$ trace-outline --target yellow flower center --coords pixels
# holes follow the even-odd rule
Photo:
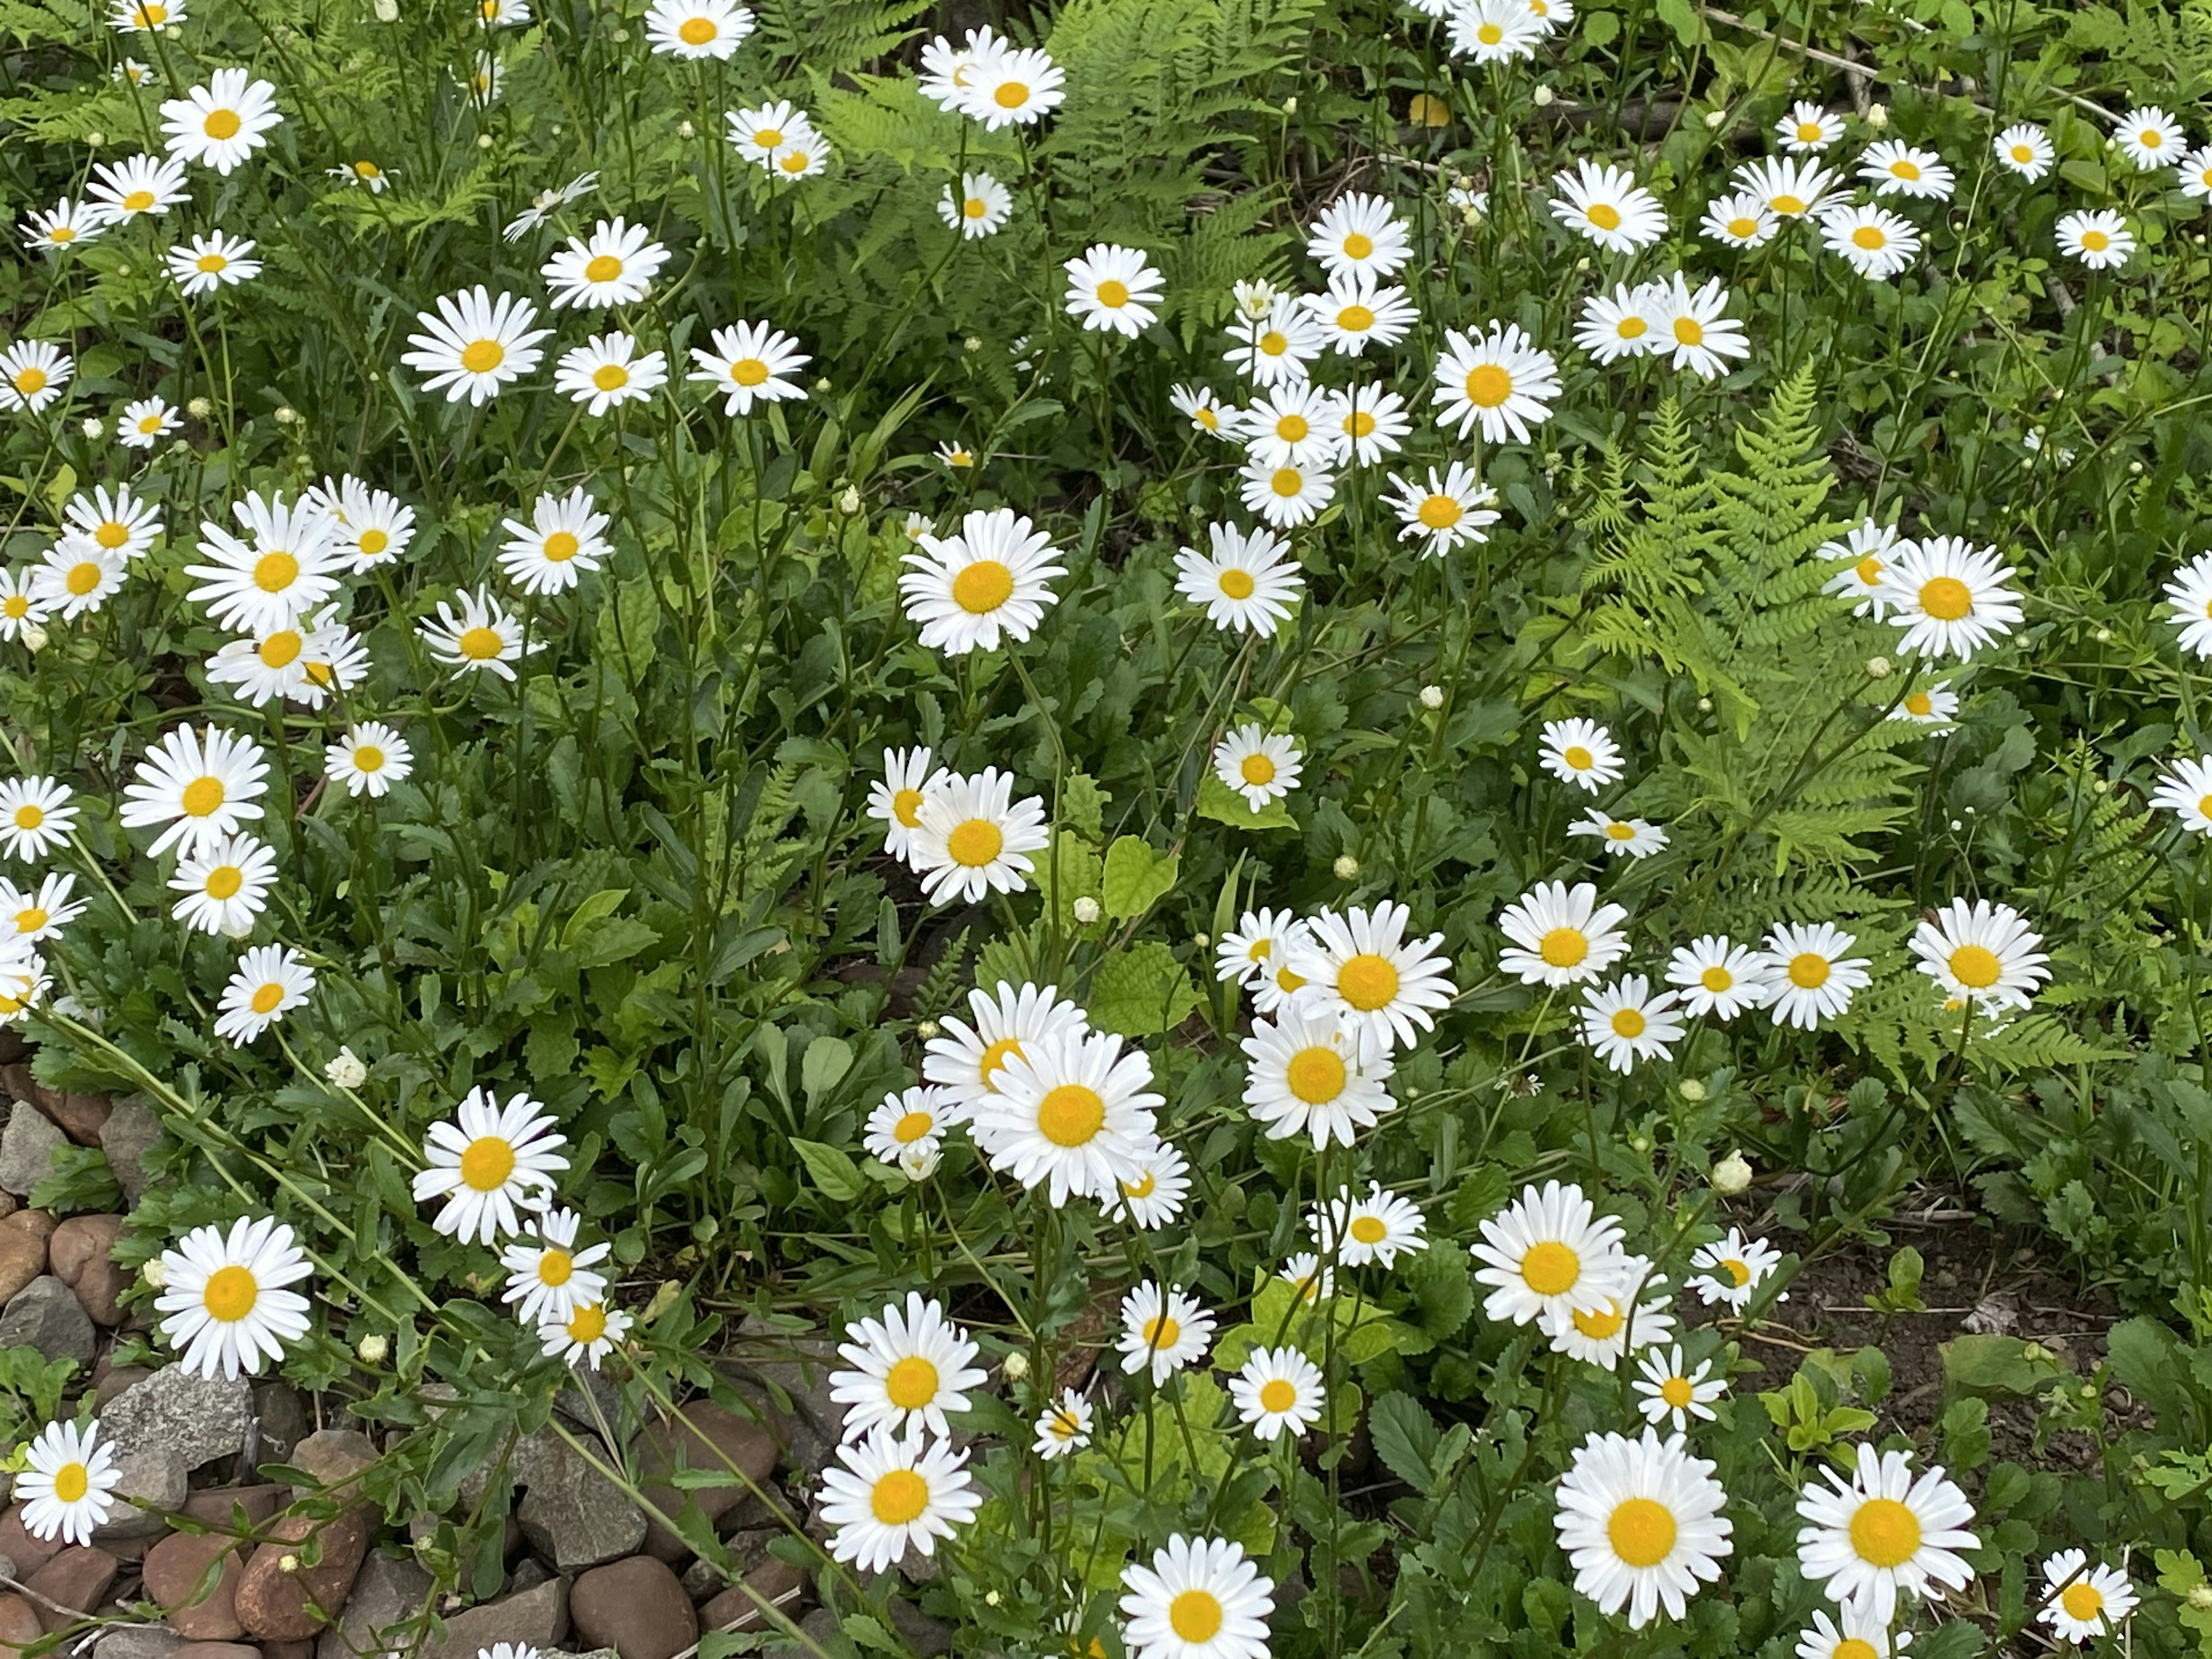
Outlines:
[[[1782,216],[1796,216],[1805,211],[1807,204],[1802,198],[1784,191],[1771,197],[1768,204],[1772,210]]]
[[[1699,984],[1707,991],[1717,994],[1725,992],[1733,987],[1733,975],[1724,966],[1715,964],[1704,969],[1699,976]]]
[[[574,533],[560,530],[547,537],[542,547],[543,556],[550,562],[564,563],[574,559],[580,549],[580,540]]]
[[[1263,1411],[1278,1415],[1289,1412],[1297,1402],[1297,1389],[1289,1380],[1278,1377],[1271,1379],[1262,1385],[1258,1395],[1258,1402]]]
[[[1119,280],[1109,278],[1097,284],[1096,296],[1098,303],[1110,308],[1119,309],[1127,304],[1130,297],[1128,288]]]
[[[1136,1183],[1121,1182],[1121,1191],[1129,1199],[1140,1200],[1151,1197],[1158,1186],[1156,1173],[1148,1170]]]
[[[2105,1596],[2094,1586],[2086,1582],[2078,1581],[2067,1586],[2059,1597],[2061,1605],[2068,1616],[2077,1621],[2087,1621],[2101,1614],[2105,1606]]]
[[[904,828],[912,829],[918,825],[919,810],[924,798],[921,790],[908,787],[895,791],[891,803],[893,816]]]
[[[1352,1238],[1359,1243],[1371,1246],[1382,1241],[1387,1236],[1387,1228],[1381,1218],[1370,1214],[1363,1214],[1353,1219],[1348,1230]]]
[[[968,197],[963,203],[963,215],[967,220],[980,221],[988,216],[989,204],[981,197]]]
[[[980,1060],[978,1068],[981,1079],[987,1086],[995,1087],[991,1079],[1006,1063],[1009,1057],[1024,1057],[1024,1052],[1018,1038],[1008,1036],[995,1041],[987,1046]]]
[[[256,561],[252,574],[253,583],[263,592],[274,593],[287,591],[299,578],[301,568],[295,555],[281,550],[264,554]]]
[[[1383,956],[1364,951],[1348,959],[1338,970],[1337,992],[1353,1009],[1364,1012],[1384,1008],[1399,994],[1400,975],[1396,967]]]
[[[27,616],[31,603],[27,594],[15,593],[8,595],[4,600],[0,600],[0,612],[13,619],[21,619]]]
[[[764,361],[756,357],[748,357],[733,362],[730,370],[731,378],[737,384],[749,387],[760,386],[769,379],[769,370]]]
[[[72,566],[65,579],[66,588],[73,596],[82,597],[90,594],[99,586],[102,574],[102,568],[96,562],[86,561]]]
[[[957,572],[952,583],[952,597],[967,613],[979,616],[992,613],[1007,603],[1014,591],[1014,574],[1006,564],[995,559],[978,559]]]
[[[14,815],[14,822],[16,827],[22,830],[36,830],[43,824],[46,815],[44,810],[35,804],[25,803],[17,808]]]
[[[499,659],[504,644],[497,630],[489,626],[477,626],[464,631],[457,640],[457,648],[462,657],[471,661],[485,661]]]
[[[216,867],[209,872],[204,882],[204,892],[218,901],[226,901],[236,896],[243,887],[242,872],[236,866],[226,865]]]
[[[1331,1048],[1316,1046],[1302,1049],[1293,1055],[1286,1066],[1285,1083],[1292,1095],[1305,1104],[1316,1105],[1331,1103],[1343,1092],[1349,1074],[1341,1057]]]
[[[373,557],[381,555],[390,546],[390,537],[386,532],[379,528],[371,528],[362,532],[358,538],[356,544],[363,556]]]
[[[1310,434],[1310,425],[1302,415],[1290,414],[1282,416],[1277,421],[1275,428],[1278,436],[1286,442],[1295,443],[1303,441]]]
[[[227,799],[225,787],[219,779],[207,775],[193,779],[181,792],[180,803],[185,815],[194,817],[207,817],[220,810]]]
[[[1371,309],[1363,305],[1355,304],[1344,307],[1338,314],[1337,321],[1340,328],[1348,332],[1363,332],[1374,326],[1375,316]]]
[[[1809,144],[1820,143],[1823,137],[1823,128],[1816,122],[1801,122],[1796,125],[1796,133],[1800,143]]]
[[[1417,517],[1421,524],[1431,530],[1443,530],[1455,526],[1463,517],[1463,509],[1458,501],[1451,495],[1439,493],[1428,495],[1418,507]]]
[[[1893,1569],[1910,1560],[1921,1547],[1922,1530],[1918,1519],[1906,1504],[1896,1499],[1874,1497],[1860,1505],[1851,1519],[1849,1531],[1853,1549],[1862,1560],[1880,1569]]]
[[[686,20],[677,30],[679,38],[684,44],[696,47],[708,44],[716,38],[718,31],[714,22],[707,18],[696,16]]]
[[[1678,1376],[1667,1377],[1661,1384],[1658,1391],[1661,1399],[1668,1406],[1678,1410],[1688,1408],[1694,1401],[1694,1387],[1687,1378]]]
[[[228,267],[229,261],[226,257],[218,252],[210,252],[201,256],[196,263],[198,271],[209,274],[218,274]]]
[[[1615,1035],[1625,1039],[1634,1039],[1642,1036],[1647,1029],[1648,1022],[1644,1013],[1635,1008],[1621,1008],[1610,1016],[1610,1026]]]
[[[1000,107],[1011,111],[1024,107],[1030,94],[1025,83],[1010,81],[1001,83],[994,92],[994,100]]]
[[[2010,149],[2010,155],[2015,162],[2022,164],[2029,163],[2033,160],[2033,152],[2031,147],[2024,143],[2014,143]]]
[[[386,764],[386,757],[384,750],[375,744],[359,744],[353,750],[351,758],[355,769],[365,773],[374,773],[381,770]]]
[[[1146,1321],[1139,1334],[1148,1347],[1163,1351],[1172,1349],[1180,1339],[1180,1323],[1171,1316],[1164,1314]]]
[[[1679,343],[1690,346],[1696,346],[1702,343],[1705,331],[1702,324],[1692,317],[1680,317],[1674,319],[1672,325],[1674,335]]]
[[[1004,836],[999,827],[987,819],[973,818],[961,822],[947,836],[947,852],[956,863],[967,868],[980,868],[990,864],[1000,856],[1004,846]]]
[[[1603,833],[1608,840],[1620,842],[1628,842],[1635,840],[1637,833],[1633,826],[1621,821],[1611,821],[1605,825]]]
[[[587,281],[595,283],[604,283],[612,282],[622,275],[623,268],[621,259],[611,254],[601,254],[591,259],[585,267],[584,275]]]
[[[1232,568],[1220,572],[1218,586],[1225,596],[1237,600],[1249,599],[1255,590],[1255,582],[1251,574],[1243,568]]]
[[[1631,340],[1641,337],[1649,331],[1649,323],[1640,315],[1631,314],[1621,318],[1615,325],[1616,337]]]
[[[129,192],[124,198],[122,204],[125,211],[142,212],[152,207],[156,200],[154,192],[143,189]]]
[[[1273,493],[1279,497],[1287,499],[1297,497],[1303,488],[1303,475],[1297,469],[1286,467],[1276,470],[1270,481],[1270,486]]]
[[[2156,149],[2162,146],[2164,135],[2156,128],[2146,128],[2139,135],[2139,143],[2146,149]]]
[[[129,526],[119,521],[112,520],[102,522],[94,532],[94,538],[100,546],[109,550],[118,550],[126,544],[130,536]]]
[[[273,633],[262,641],[258,649],[258,659],[270,668],[282,668],[292,663],[299,655],[303,645],[302,638],[297,632],[287,629]]]
[[[256,1305],[259,1290],[252,1271],[242,1266],[230,1265],[222,1267],[209,1277],[203,1291],[204,1309],[214,1320],[229,1324],[244,1319]]]
[[[1562,753],[1561,757],[1570,769],[1577,772],[1589,769],[1595,763],[1595,757],[1589,750],[1579,744],[1568,746]]]
[[[1877,251],[1887,246],[1887,236],[1880,227],[1870,224],[1863,224],[1853,230],[1851,239],[1855,245],[1863,250]]]
[[[781,147],[784,136],[781,129],[774,127],[763,127],[757,130],[753,137],[753,141],[758,148],[767,150]]]
[[[1344,254],[1352,259],[1363,260],[1370,257],[1374,252],[1374,245],[1370,238],[1362,233],[1354,231],[1346,235],[1341,245]]]
[[[1466,377],[1465,388],[1468,400],[1478,407],[1493,409],[1503,405],[1512,394],[1512,379],[1507,369],[1496,364],[1484,363],[1474,367]]]
[[[230,139],[240,132],[242,124],[240,116],[230,109],[218,109],[209,113],[204,118],[204,128],[206,136],[219,141]]]
[[[1619,1334],[1626,1321],[1616,1301],[1609,1299],[1604,1308],[1589,1310],[1574,1310],[1571,1316],[1577,1331],[1591,1340],[1607,1340]]]
[[[1983,989],[1996,983],[2002,974],[2002,965],[1995,952],[1979,945],[1967,944],[1954,951],[1949,960],[1949,969],[1954,978],[1970,989]]]
[[[1224,1611],[1218,1600],[1206,1589],[1193,1589],[1180,1592],[1170,1604],[1169,1620],[1171,1629],[1182,1642],[1195,1644],[1211,1642],[1224,1626]]]
[[[2081,246],[2087,252],[2104,252],[2110,245],[2110,238],[2104,231],[2093,229],[2083,232],[2080,239]]]
[[[1089,1144],[1100,1131],[1105,1120],[1105,1102],[1097,1091],[1081,1084],[1062,1084],[1048,1091],[1037,1107],[1037,1127],[1040,1133],[1056,1146],[1071,1149]]]
[[[542,1284],[556,1288],[568,1282],[574,1271],[574,1259],[568,1252],[556,1247],[549,1247],[540,1253],[536,1273]]]
[[[65,224],[53,226],[47,233],[47,240],[56,243],[66,243],[76,240],[77,233],[74,228]]]
[[[1921,170],[1916,163],[1909,160],[1901,158],[1892,162],[1889,170],[1893,177],[1905,181],[1917,181],[1922,177]]]
[[[1834,1649],[1832,1659],[1882,1659],[1874,1644],[1863,1638],[1853,1637],[1844,1638]]]
[[[807,170],[811,163],[811,155],[807,151],[801,149],[793,149],[781,158],[779,164],[785,172],[795,174],[802,173]]]
[[[629,384],[630,378],[629,371],[620,364],[608,363],[601,366],[593,372],[591,380],[596,388],[604,392],[617,390]]]
[[[1748,1264],[1740,1258],[1726,1258],[1719,1264],[1729,1275],[1735,1285],[1740,1288],[1750,1283],[1752,1271]]]
[[[567,1332],[572,1341],[586,1346],[596,1343],[605,1336],[607,1327],[607,1315],[603,1304],[595,1303],[578,1309],[569,1321]]]
[[[936,1398],[940,1385],[938,1370],[927,1358],[910,1355],[897,1361],[885,1375],[885,1393],[890,1403],[903,1411],[914,1411],[927,1406]]]
[[[381,170],[377,164],[368,161],[360,161],[352,164],[352,168],[358,178],[372,180],[382,176]]]
[[[1920,608],[1929,616],[1937,620],[1949,622],[1960,620],[1969,615],[1972,608],[1972,593],[1965,582],[1954,577],[1938,576],[1923,584],[1919,593]]]
[[[1925,718],[1932,713],[1933,704],[1931,695],[1926,692],[1916,692],[1907,695],[1904,705],[1909,714],[1917,717]]]
[[[45,908],[34,906],[20,910],[15,918],[19,933],[34,933],[46,927],[50,920],[50,913]]]
[[[1540,1297],[1563,1296],[1580,1280],[1579,1258],[1572,1249],[1559,1241],[1546,1240],[1532,1245],[1522,1258],[1521,1273],[1526,1285]]]
[[[1343,423],[1345,433],[1354,438],[1363,438],[1373,433],[1376,426],[1376,417],[1370,411],[1355,409],[1347,413]]]
[[[1753,218],[1740,216],[1729,220],[1726,228],[1729,234],[1737,240],[1748,240],[1756,234],[1759,228],[1757,221]]]
[[[1826,957],[1817,952],[1807,951],[1794,956],[1788,965],[1787,975],[1793,985],[1806,989],[1818,988],[1827,981],[1832,973],[1832,964]]]
[[[1602,230],[1609,232],[1619,228],[1622,222],[1622,216],[1617,209],[1609,204],[1597,203],[1589,208],[1586,216],[1589,222]]]
[[[1502,26],[1492,21],[1485,21],[1477,28],[1477,37],[1481,45],[1495,46],[1500,43],[1504,36]]]
[[[1548,966],[1554,968],[1567,968],[1576,966],[1583,961],[1589,952],[1589,940],[1581,930],[1570,927],[1560,927],[1549,930],[1540,942],[1539,955]]]
[[[476,340],[465,347],[460,355],[461,367],[469,374],[480,374],[490,373],[501,366],[506,356],[505,347],[497,341],[487,338]]]
[[[934,1126],[933,1114],[916,1109],[902,1115],[892,1127],[892,1138],[902,1145],[909,1145],[929,1133]]]
[[[1262,787],[1273,782],[1277,770],[1274,762],[1265,754],[1255,753],[1244,757],[1239,766],[1239,773],[1246,784]]]
[[[1618,1506],[1608,1521],[1607,1535],[1615,1554],[1631,1567],[1652,1567],[1666,1559],[1674,1548],[1678,1528],[1671,1511],[1655,1499],[1633,1497]]]
[[[1259,342],[1259,349],[1265,354],[1271,356],[1280,356],[1287,351],[1289,345],[1287,337],[1279,331],[1270,330],[1262,335]]]
[[[1279,989],[1286,995],[1294,994],[1307,983],[1305,979],[1285,965],[1278,971],[1275,980]]]
[[[517,1161],[511,1142],[496,1134],[477,1137],[462,1152],[458,1170],[464,1184],[475,1192],[484,1193],[496,1192],[506,1185],[515,1170]]]
[[[52,1494],[55,1498],[64,1504],[74,1504],[83,1498],[89,1489],[88,1472],[82,1462],[72,1462],[57,1471],[52,1478]]]

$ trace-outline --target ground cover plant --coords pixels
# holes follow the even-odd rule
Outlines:
[[[0,1324],[15,1536],[110,1555],[79,1601],[9,1578],[0,1638],[33,1647],[236,1607],[235,1636],[380,1652],[562,1640],[519,1620],[547,1582],[623,1659],[747,1652],[1293,1656],[2212,1654],[2212,1097],[2204,1073],[2212,502],[2206,498],[2212,9],[1943,0],[1729,11],[1684,0],[1085,0],[975,15],[912,0],[305,2],[0,0],[10,258],[0,376],[0,933],[14,1112],[0,1157],[33,1243]],[[160,1375],[276,1384],[359,1457],[270,1431],[167,1461],[115,1422]],[[1975,1285],[1932,1360],[1923,1232],[1941,1217],[2097,1315],[2072,1345]],[[554,1490],[595,1492],[609,1542],[554,1516]]]

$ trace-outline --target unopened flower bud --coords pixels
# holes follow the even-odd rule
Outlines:
[[[47,629],[43,626],[36,623],[27,623],[22,629],[21,637],[27,648],[34,653],[44,648],[50,638]]]
[[[1699,1079],[1692,1078],[1684,1079],[1678,1085],[1678,1092],[1684,1100],[1693,1103],[1700,1102],[1707,1098],[1708,1091],[1705,1084]]]
[[[494,144],[493,136],[488,132],[479,134],[477,139],[477,146],[481,150],[489,150]]]
[[[935,1173],[941,1162],[941,1150],[933,1137],[925,1137],[902,1148],[897,1155],[897,1166],[910,1182],[918,1183],[927,1180]]]
[[[692,121],[687,118],[679,124],[678,132],[679,138],[689,141],[696,136],[696,127]]]
[[[939,1035],[941,1027],[936,1020],[925,1018],[916,1024],[916,1035],[925,1041],[932,1040]]]
[[[88,147],[94,149],[100,148],[106,142],[104,133],[97,131],[86,133],[84,141]]]
[[[388,24],[397,21],[399,15],[399,8],[396,0],[374,0],[373,8],[374,16],[378,21]]]
[[[1864,116],[1869,126],[1877,130],[1886,129],[1889,118],[1887,106],[1876,104],[1870,106]]]
[[[1531,94],[1535,107],[1547,107],[1554,101],[1556,94],[1548,84],[1539,84]]]
[[[1721,110],[1713,110],[1708,112],[1704,118],[1704,122],[1708,130],[1717,131],[1723,124],[1726,118],[1725,112]]]
[[[186,405],[186,412],[195,419],[206,420],[212,412],[212,405],[210,399],[203,396],[191,398]]]
[[[1714,1167],[1711,1173],[1711,1184],[1715,1192],[1723,1197],[1735,1196],[1748,1188],[1753,1178],[1753,1169],[1739,1151],[1733,1151]]]
[[[981,350],[983,343],[980,337],[970,335],[963,337],[962,346],[963,351],[971,354]]]
[[[288,1574],[296,1574],[300,1570],[301,1565],[300,1559],[296,1554],[286,1553],[279,1558],[278,1565],[280,1571]]]
[[[289,405],[281,405],[273,412],[273,418],[279,425],[289,425],[297,422],[300,418],[297,410]]]
[[[2109,643],[2112,637],[2112,631],[2107,627],[2100,627],[2094,631],[2094,637],[2098,643]]]
[[[2193,1609],[2200,1612],[2212,1611],[2212,1584],[2201,1583],[2191,1588],[2187,1594],[2188,1605]]]
[[[1443,707],[1444,699],[1442,688],[1433,684],[1422,686],[1419,695],[1419,702],[1424,708],[1431,712],[1438,710]]]
[[[1294,94],[1285,99],[1282,106],[1282,113],[1286,116],[1296,115],[1299,102]]]
[[[373,1334],[362,1337],[357,1344],[356,1352],[361,1361],[366,1364],[375,1365],[384,1363],[390,1354],[390,1342],[387,1337],[380,1334]]]
[[[143,1281],[149,1288],[158,1291],[166,1288],[167,1284],[167,1270],[162,1259],[157,1256],[149,1259],[143,1264],[140,1273]]]
[[[338,1088],[349,1090],[358,1088],[367,1079],[368,1068],[349,1048],[342,1046],[337,1056],[327,1063],[324,1072],[327,1080]]]
[[[1006,1355],[1002,1364],[1002,1372],[1007,1381],[1018,1382],[1028,1376],[1030,1369],[1028,1355],[1020,1350],[1014,1350]]]
[[[861,509],[861,496],[856,486],[848,485],[840,496],[837,504],[840,511],[848,516],[857,514]]]
[[[1864,671],[1869,678],[1878,680],[1887,678],[1893,671],[1893,664],[1887,657],[1877,655],[1868,659],[1864,665]]]
[[[1352,881],[1359,875],[1361,866],[1357,858],[1349,854],[1340,854],[1332,866],[1334,873],[1340,881]]]
[[[105,420],[96,417],[88,417],[81,422],[81,430],[83,437],[88,441],[98,441],[105,435],[106,428]]]
[[[1078,924],[1088,926],[1097,922],[1103,917],[1103,907],[1097,898],[1085,896],[1076,898],[1072,907],[1073,917]]]

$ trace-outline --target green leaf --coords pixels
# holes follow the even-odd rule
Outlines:
[[[850,1203],[867,1189],[866,1179],[852,1158],[840,1149],[822,1143],[793,1137],[790,1143],[799,1154],[817,1188],[835,1202]]]
[[[1141,915],[1172,888],[1179,869],[1179,855],[1158,854],[1140,836],[1119,836],[1109,848],[1104,865],[1102,895],[1106,913],[1112,917],[1127,920]]]
[[[1105,959],[1093,981],[1089,1004],[1091,1024],[1098,1030],[1127,1036],[1150,1036],[1175,1028],[1199,1006],[1199,995],[1188,975],[1166,945],[1146,941]]]
[[[2016,1337],[1970,1333],[1940,1346],[1947,1387],[1959,1393],[2026,1395],[2039,1392],[2051,1382],[2072,1373],[2045,1348]]]
[[[584,968],[605,966],[625,960],[660,942],[657,929],[635,918],[608,917],[590,926],[576,951],[577,964]]]
[[[1089,775],[1079,772],[1070,774],[1062,781],[1058,816],[1063,831],[1071,830],[1095,844],[1103,840],[1103,810],[1109,798]]]
[[[854,1060],[851,1044],[835,1036],[822,1036],[811,1040],[803,1055],[800,1068],[800,1085],[807,1103],[811,1107],[848,1073]]]
[[[580,903],[563,926],[558,946],[564,951],[575,948],[580,939],[592,922],[613,914],[629,895],[629,888],[609,888],[594,892]]]
[[[1426,1492],[1432,1477],[1431,1458],[1438,1441],[1438,1433],[1430,1415],[1419,1401],[1401,1391],[1394,1391],[1377,1397],[1369,1413],[1369,1426],[1376,1455],[1391,1473],[1419,1492]]]
[[[1202,778],[1194,809],[1197,815],[1240,830],[1297,829],[1297,823],[1281,798],[1272,801],[1255,811],[1246,799],[1231,789],[1210,771]]]
[[[1620,22],[1617,14],[1608,10],[1592,10],[1583,13],[1580,32],[1586,44],[1594,47],[1603,47],[1617,39],[1620,32]]]
[[[1680,45],[1686,48],[1696,46],[1705,34],[1705,24],[1690,0],[1656,0],[1654,9],[1659,17],[1673,29]]]

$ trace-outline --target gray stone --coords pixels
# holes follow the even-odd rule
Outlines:
[[[952,1624],[928,1616],[905,1599],[895,1595],[887,1598],[886,1606],[892,1624],[918,1659],[935,1659],[951,1650],[956,1632]]]
[[[72,1290],[62,1279],[47,1273],[34,1279],[9,1301],[4,1312],[0,1314],[0,1348],[29,1346],[50,1359],[70,1358],[89,1369],[97,1349],[97,1331]]]
[[[715,1364],[741,1395],[758,1409],[763,1423],[784,1449],[792,1465],[816,1476],[836,1461],[835,1452],[842,1437],[844,1407],[830,1398],[830,1375],[843,1364],[834,1342],[823,1336],[781,1331],[749,1314],[738,1326],[736,1346]],[[787,1411],[777,1395],[790,1403]]]
[[[51,1173],[51,1153],[69,1143],[64,1132],[38,1111],[20,1106],[11,1112],[4,1130],[0,1130],[0,1189],[24,1198]]]
[[[169,1529],[162,1513],[181,1510],[187,1497],[187,1468],[172,1449],[141,1441],[120,1449],[115,1466],[119,1477],[113,1505],[106,1516],[93,1531],[95,1542],[155,1537]]]
[[[171,1365],[136,1384],[114,1399],[101,1413],[102,1428],[122,1447],[147,1445],[167,1448],[190,1469],[241,1450],[250,1419],[250,1387],[246,1380],[205,1379],[191,1374],[179,1365]]]
[[[184,1645],[186,1638],[172,1630],[160,1626],[131,1626],[113,1629],[101,1637],[90,1651],[100,1659],[169,1659]]]
[[[289,1463],[314,1477],[314,1486],[295,1488],[295,1497],[311,1492],[325,1492],[334,1497],[352,1496],[354,1478],[374,1464],[380,1457],[374,1444],[365,1433],[351,1429],[323,1429],[305,1437],[295,1447]]]
[[[161,1138],[161,1121],[142,1099],[133,1097],[117,1102],[113,1111],[100,1131],[100,1143],[118,1183],[133,1207],[149,1183],[149,1177],[143,1166],[143,1158]]]
[[[635,1553],[646,1537],[647,1518],[615,1483],[592,1468],[582,1454],[548,1431],[541,1431],[518,1444],[514,1462],[515,1476],[528,1490],[516,1514],[532,1547],[562,1573],[571,1573]]]
[[[480,1652],[501,1642],[538,1647],[542,1655],[569,1633],[568,1581],[557,1577],[531,1590],[467,1609],[446,1618],[447,1633],[444,1641],[426,1641],[415,1659],[477,1659]]]
[[[611,1647],[579,1651],[554,1648],[542,1648],[538,1650],[539,1659],[618,1659],[617,1650]]]
[[[353,1659],[361,1653],[379,1653],[407,1644],[395,1637],[390,1644],[379,1638],[381,1632],[420,1616],[428,1601],[434,1583],[431,1575],[412,1559],[372,1553],[364,1562],[345,1607],[340,1623],[319,1638],[316,1659]]]

